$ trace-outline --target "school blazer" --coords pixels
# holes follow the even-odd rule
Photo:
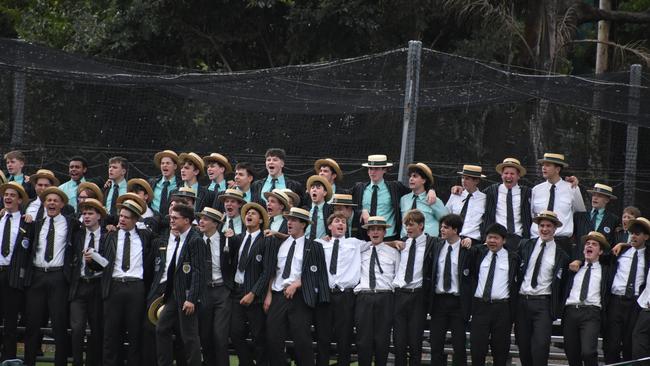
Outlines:
[[[485,211],[483,215],[483,221],[481,225],[481,234],[484,239],[486,236],[486,230],[496,222],[496,212],[499,194],[498,189],[501,183],[495,183],[484,189],[483,192],[486,196],[486,200]],[[530,238],[530,229],[532,222],[530,203],[531,193],[531,187],[519,185],[520,189],[520,195],[521,199],[520,206],[520,215],[522,226],[522,238]]]
[[[388,188],[390,194],[391,204],[393,208],[395,216],[395,233],[399,234],[401,231],[402,220],[400,206],[400,199],[403,195],[411,192],[410,189],[400,182],[396,181],[390,181],[384,180],[384,181]],[[370,181],[359,182],[354,185],[352,189],[353,202],[357,205],[355,210],[361,212],[363,209],[363,197],[365,189],[370,185]],[[359,228],[357,238],[364,240],[369,240],[366,230]]]
[[[508,262],[509,266],[508,271],[508,280],[509,304],[511,320],[515,320],[518,296],[518,281],[520,262],[518,254],[512,250],[508,250]],[[472,297],[475,294],[478,284],[481,263],[490,252],[489,248],[485,245],[480,245],[470,248],[472,259],[471,258],[472,265],[470,273],[472,282]]]
[[[88,231],[84,228],[79,229],[73,234],[72,243],[72,255],[70,271],[71,272],[68,301],[72,301],[76,295],[77,290],[80,277],[82,276],[81,270],[82,264],[84,260],[83,255],[83,251],[85,244],[86,232]],[[101,255],[105,252],[104,245],[107,232],[103,226],[100,230],[99,247],[94,249]],[[92,266],[89,268],[93,269]]]
[[[610,266],[607,288],[610,294],[613,283],[616,274],[618,269],[618,258],[624,253],[632,247],[626,246],[621,251],[618,256],[614,256],[611,252],[607,253],[601,257],[600,263],[606,265]],[[647,284],[644,282],[647,278],[649,270],[650,258],[650,249],[646,245],[646,249],[644,252],[645,265],[643,278],[643,282],[640,287],[640,293],[644,290]],[[611,296],[608,296],[607,300],[611,300]],[[605,305],[608,306],[609,302]]]
[[[220,238],[220,268],[225,286],[232,290],[234,287],[234,277],[236,269],[236,259],[239,248],[239,243],[234,236],[228,239],[228,248],[226,252],[226,237],[221,231],[221,225],[218,230]],[[208,283],[212,281],[212,257],[211,248],[203,239],[203,235],[201,237],[203,256],[203,269],[202,284],[203,292],[202,301],[205,301],[206,290]]]
[[[170,267],[173,265],[174,274],[172,288],[174,298],[176,299],[178,307],[182,308],[184,302],[188,301],[194,304],[198,303],[201,296],[202,286],[202,271],[204,270],[203,263],[204,259],[202,255],[206,252],[202,248],[205,244],[202,239],[201,235],[194,229],[190,229],[181,249],[177,254],[177,264],[170,262]],[[164,264],[159,267],[159,272],[166,270]],[[165,293],[165,297],[169,298],[172,294]],[[168,235],[167,238],[162,238],[169,240]]]
[[[196,191],[195,208],[196,212],[200,212],[206,207],[213,207],[214,197],[215,196],[214,192],[210,191],[204,186],[199,184],[197,192]],[[173,193],[177,192],[179,188],[175,188],[172,192]],[[184,182],[180,182],[182,188]],[[171,198],[171,192],[170,196]]]
[[[26,223],[22,215],[20,219],[19,229],[13,244],[13,250],[9,268],[9,286],[13,288],[20,289],[24,289],[24,281],[26,265],[30,254],[29,250],[33,242],[32,234],[34,225]]]
[[[470,250],[460,247],[459,256],[457,265],[458,275],[457,281],[459,286],[459,292],[462,314],[466,322],[471,314],[471,302],[473,294],[472,289],[472,284],[470,275],[472,264]],[[446,240],[439,238],[433,238],[433,245],[430,256],[431,268],[430,283],[430,292],[432,295],[432,302],[435,302],[436,298],[440,294],[436,294],[435,289],[438,278],[437,274],[438,268],[438,260],[441,255],[447,255],[441,252]]]
[[[606,263],[600,262],[601,266],[601,279],[600,286],[601,308],[601,320],[604,319],[609,301],[610,293],[610,287],[608,287],[609,280],[612,275],[611,271],[612,267]],[[566,301],[568,300],[577,272],[568,271],[566,285],[564,291],[562,304],[564,305],[562,309],[564,312],[564,306],[566,306]],[[579,283],[578,286],[582,286]],[[590,281],[594,278],[592,277]]]
[[[244,294],[251,292],[255,294],[255,302],[262,302],[268,289],[270,271],[266,269],[265,264],[268,263],[266,256],[267,254],[266,248],[270,239],[265,237],[261,231],[249,247],[249,252],[244,264],[244,282],[242,286]],[[237,241],[236,246],[240,248],[245,245],[244,241],[247,233],[244,232],[230,239]],[[235,271],[238,269],[240,258],[238,251],[235,255]]]
[[[25,266],[24,287],[30,287],[34,269],[33,262],[38,248],[40,231],[48,217],[44,217],[44,218],[35,222],[29,247]],[[66,220],[67,232],[64,255],[63,271],[66,281],[70,282],[70,265],[72,258],[72,236],[79,228],[79,222],[72,217],[68,216],[63,216]]]
[[[593,224],[591,220],[591,211],[587,212],[578,212],[574,213],[574,240],[576,244],[576,259],[584,261],[584,257],[583,252],[584,244],[582,241],[582,237],[592,231],[593,231]],[[620,221],[619,218],[608,210],[605,210],[603,218],[597,230],[599,232],[603,234],[612,247],[619,242],[616,241],[616,227]]]

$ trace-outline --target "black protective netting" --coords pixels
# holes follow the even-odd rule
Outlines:
[[[16,146],[28,152],[28,172],[45,165],[65,177],[68,157],[81,153],[91,161],[91,175],[104,175],[107,157],[120,153],[131,160],[131,176],[156,174],[150,159],[154,152],[165,148],[206,154],[213,151],[223,152],[235,161],[253,161],[261,168],[265,149],[272,146],[284,147],[288,154],[287,174],[303,181],[311,172],[311,165],[316,158],[327,156],[338,159],[347,176],[345,185],[368,178],[358,164],[370,153],[385,153],[395,162],[399,157],[405,83],[407,48],[347,60],[224,74],[214,74],[168,67],[87,57],[16,40],[0,39],[0,129],[0,147],[5,151]],[[582,176],[586,187],[598,179],[622,189],[626,124],[650,126],[650,92],[647,73],[639,90],[638,111],[629,112],[630,97],[629,74],[624,72],[602,75],[597,81],[592,77],[526,74],[522,71],[425,49],[422,53],[415,159],[429,163],[437,176],[439,192],[448,192],[448,186],[458,181],[455,172],[461,163],[480,163],[490,173],[489,180],[497,179],[492,167],[505,156],[516,156],[533,171],[539,150],[564,152],[572,163],[571,172]],[[642,127],[639,138],[639,166],[636,186],[640,196],[650,189],[650,164],[645,161],[648,130]],[[18,110],[23,112],[24,132],[16,145],[14,120]],[[541,123],[530,118],[539,108],[539,99],[549,103]],[[592,133],[593,117],[601,117],[595,139]],[[537,183],[532,173],[527,183]],[[24,89],[24,102],[19,98]]]

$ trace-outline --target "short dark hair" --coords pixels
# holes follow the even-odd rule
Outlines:
[[[454,229],[459,233],[461,232],[463,224],[463,219],[460,215],[454,214],[447,214],[440,219],[440,225],[444,224]]]
[[[426,192],[427,191],[431,188],[432,183],[429,179],[427,175],[420,169],[418,168],[412,167],[408,169],[408,172],[409,178],[412,173],[415,173],[425,180],[424,187]]]
[[[86,159],[84,157],[77,155],[72,157],[68,160],[70,161],[68,162],[77,161],[81,162],[83,168],[87,168],[88,167],[88,163]]]
[[[256,174],[254,167],[251,163],[245,162],[239,162],[241,163],[237,163],[235,167],[235,171],[238,170],[246,170],[247,174],[253,178],[253,180],[255,180]]]
[[[508,231],[503,225],[496,223],[492,225],[486,230],[486,236],[490,234],[495,234],[500,236],[505,239],[506,237],[507,239]]]
[[[126,158],[119,156],[114,156],[109,159],[108,164],[120,164],[123,169],[128,169],[128,161]]]
[[[142,185],[138,184],[134,184],[132,187],[131,192],[139,193],[140,192],[144,192],[148,194],[148,192]]]
[[[172,211],[179,213],[181,216],[185,218],[190,220],[190,222],[194,220],[195,216],[194,208],[188,205],[184,204],[177,204],[172,207]]]
[[[286,157],[286,154],[284,149],[278,148],[270,148],[266,151],[265,155],[265,159],[271,156],[277,157],[282,160],[285,161]]]

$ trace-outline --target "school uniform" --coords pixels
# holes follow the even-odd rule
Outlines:
[[[401,231],[402,222],[400,207],[400,201],[401,197],[410,192],[410,189],[400,182],[383,180],[377,183],[367,182],[357,182],[352,189],[352,195],[358,211],[367,210],[370,216],[381,216],[385,218],[387,223],[393,226],[386,228],[385,240],[390,241],[398,238]],[[360,228],[359,229],[357,238],[364,240],[369,240],[366,229]],[[373,201],[377,202],[375,212],[373,212]],[[373,200],[373,196],[378,197]]]
[[[168,180],[161,175],[149,179],[148,182],[152,188],[154,194],[151,203],[151,208],[162,215],[163,217],[168,215],[168,211],[171,193],[183,184],[179,178],[175,176]]]
[[[466,189],[459,195],[451,195],[446,205],[447,208],[450,213],[460,215],[463,219],[463,225],[460,234],[461,238],[470,238],[474,246],[482,243],[481,227],[483,215],[485,211],[486,195],[478,190],[470,194]]]
[[[259,198],[261,205],[265,207],[267,201],[264,195],[265,192],[270,192],[274,189],[290,189],[300,197],[302,202],[306,202],[305,198],[306,196],[304,186],[300,183],[288,177],[283,174],[275,178],[268,175],[263,179],[257,180],[252,183],[250,189],[253,197]]]
[[[333,212],[333,207],[329,203],[323,202],[317,205],[312,202],[311,207],[305,207],[305,211],[306,210],[310,211],[312,224],[308,225],[305,231],[305,235],[308,239],[315,240],[319,239],[327,235],[328,230],[327,227],[327,221],[329,217]]]
[[[643,291],[638,297],[637,302],[640,308],[640,311],[634,326],[632,341],[632,357],[635,359],[650,357],[650,289],[646,286]],[[646,285],[648,280],[646,277]]]
[[[116,205],[117,198],[122,195],[127,193],[127,181],[124,177],[121,181],[116,183],[114,180],[109,181],[111,182],[109,187],[103,189],[104,199],[104,205],[108,212],[109,216],[116,218],[110,221],[115,221],[119,214]]]
[[[417,209],[425,215],[424,228],[424,232],[431,237],[439,237],[439,220],[448,213],[448,211],[443,201],[438,197],[434,203],[430,205],[427,201],[427,196],[428,192],[425,191],[419,194],[409,193],[402,196],[400,200],[400,209],[402,217],[411,209]],[[400,233],[401,238],[406,236],[406,230],[403,226]]]
[[[619,217],[604,208],[599,210],[592,210],[588,212],[576,212],[574,215],[574,240],[576,244],[576,257],[581,260],[583,259],[583,252],[584,244],[581,239],[585,235],[592,231],[597,231],[604,235],[608,242],[612,244],[612,246],[619,242],[616,241],[616,226],[620,221]]]
[[[485,212],[483,218],[482,233],[485,238],[485,231],[495,223],[500,224],[508,230],[508,236],[506,242],[506,248],[512,251],[516,251],[520,240],[530,238],[530,230],[532,222],[530,197],[531,199],[531,188],[518,184],[509,189],[502,183],[495,183],[483,190],[486,197]]]

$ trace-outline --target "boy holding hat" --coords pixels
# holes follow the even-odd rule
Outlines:
[[[610,246],[606,238],[601,232],[592,231],[581,238],[583,250],[584,264],[576,273],[570,271],[567,276],[567,284],[565,294],[565,304],[562,322],[565,352],[570,365],[575,366],[589,365],[598,366],[598,338],[601,328],[601,319],[608,296],[607,281],[608,277],[608,265],[601,265],[599,260],[604,253],[609,251]]]
[[[437,237],[439,233],[439,219],[448,213],[447,209],[442,201],[438,199],[432,204],[427,203],[427,192],[432,188],[434,180],[433,175],[429,167],[422,163],[414,163],[408,165],[409,185],[411,192],[402,196],[400,200],[400,210],[403,217],[407,211],[414,209],[420,210],[424,215],[424,231],[428,236]],[[400,235],[403,237],[407,235],[405,227],[402,227]]]
[[[73,218],[62,215],[62,210],[67,203],[67,196],[58,187],[49,187],[42,192],[40,198],[45,207],[45,214],[43,219],[35,223],[33,243],[29,247],[29,252],[25,272],[26,299],[25,364],[34,365],[39,346],[40,336],[40,328],[43,323],[47,308],[52,321],[56,348],[55,359],[55,365],[67,365],[68,289],[68,282],[72,257],[72,251],[71,238],[80,225]]]
[[[234,233],[229,236],[241,234],[245,230],[245,226],[241,216],[240,215],[242,206],[245,202],[243,198],[243,193],[237,189],[229,188],[219,194],[218,198],[219,206],[224,207],[225,217],[225,222],[221,229],[221,231],[225,233],[230,230]]]
[[[522,241],[519,246],[519,255],[521,259],[521,263],[519,274],[519,296],[516,319],[516,334],[522,365],[527,366],[531,365],[538,366],[547,365],[553,321],[560,316],[562,307],[563,289],[569,258],[565,251],[559,247],[554,238],[556,231],[562,224],[555,213],[551,211],[542,211],[532,219],[538,229],[539,237]]]
[[[204,162],[197,154],[193,152],[179,154],[179,158],[181,179],[183,182],[182,186],[190,188],[194,191],[196,195],[194,207],[197,212],[202,211],[204,207],[213,205],[215,195],[214,192],[208,190],[206,187],[199,184],[198,179],[204,172]]]
[[[265,342],[265,316],[262,304],[268,288],[269,279],[272,269],[265,268],[268,261],[266,257],[267,240],[262,232],[268,228],[269,219],[266,209],[257,203],[251,202],[244,205],[240,211],[246,226],[246,231],[232,238],[239,249],[236,258],[236,269],[234,279],[234,288],[231,294],[232,309],[230,337],[239,360],[239,364],[245,366],[262,365],[267,362]],[[253,346],[249,346],[247,339],[249,332],[253,342]]]
[[[348,194],[334,194],[330,204],[333,208],[333,213],[341,213],[347,218],[345,236],[347,238],[354,237],[358,237],[359,228],[360,220],[358,214],[355,210],[356,204],[354,203],[352,195]]]
[[[312,349],[310,327],[314,309],[319,303],[329,302],[330,296],[323,249],[320,243],[305,238],[305,229],[310,223],[310,212],[303,209],[294,207],[285,215],[289,237],[283,241],[274,239],[269,246],[269,268],[273,270],[263,307],[268,311],[266,334],[270,364],[274,366],[284,365],[287,359],[284,349],[286,340],[289,336],[294,340],[295,360],[298,365],[313,365],[314,355]]]
[[[517,273],[519,269],[519,258],[514,250],[507,250],[505,246],[508,235],[508,230],[500,224],[494,222],[486,231],[486,246],[477,246],[472,249],[472,265],[470,272],[473,282],[472,317],[470,338],[471,348],[472,365],[484,365],[489,346],[490,347],[494,366],[505,366],[509,355],[511,329],[517,304]]]
[[[225,175],[232,173],[232,167],[227,158],[219,153],[212,153],[209,155],[203,157],[203,160],[206,165],[207,174],[211,184],[208,186],[208,190],[216,193],[225,191],[228,187],[228,183],[225,178]]]
[[[329,182],[326,179],[319,175],[313,175],[308,179],[306,184],[307,188],[307,192],[311,201],[311,207],[309,208],[311,213],[311,223],[306,230],[306,235],[308,239],[314,240],[322,238],[326,235],[326,226],[327,218],[332,214],[332,207],[327,203],[331,198],[333,194],[333,189]]]
[[[20,274],[24,269],[30,243],[32,225],[27,224],[21,214],[22,205],[27,202],[29,198],[22,185],[16,182],[10,182],[0,185],[0,193],[4,207],[4,214],[0,220],[0,296],[2,300],[0,316],[0,323],[4,323],[4,329],[2,333],[2,359],[15,359],[17,344],[17,321],[23,295],[23,280]]]
[[[126,158],[119,156],[114,156],[109,159],[108,164],[108,179],[104,185],[104,194],[105,200],[104,204],[108,211],[110,216],[117,218],[118,212],[116,205],[117,198],[127,192],[127,184],[126,177],[128,166],[128,162]]]
[[[459,234],[462,239],[463,247],[470,243],[473,245],[477,245],[481,244],[481,232],[480,230],[485,210],[486,195],[477,188],[481,179],[486,177],[482,173],[482,167],[474,165],[464,165],[462,171],[456,173],[461,175],[461,180],[463,191],[458,195],[451,195],[446,205],[449,212],[460,216],[463,219],[462,230]]]
[[[286,158],[286,154],[284,150],[279,148],[269,148],[265,154],[265,164],[268,175],[263,179],[254,182],[251,188],[255,196],[261,198],[264,203],[266,203],[266,193],[271,192],[275,189],[282,189],[287,188],[303,196],[304,188],[300,183],[284,176],[283,170]]]
[[[266,207],[270,222],[268,231],[265,231],[265,236],[267,236],[271,233],[278,233],[287,234],[287,220],[284,216],[284,213],[289,211],[291,207],[290,199],[285,192],[279,189],[276,189],[270,192],[265,192],[264,196],[266,200]]]
[[[236,265],[236,257],[238,250],[238,243],[231,232],[225,234],[219,230],[224,222],[224,213],[210,207],[205,207],[198,215],[199,219],[198,228],[202,235],[205,261],[203,281],[203,291],[199,313],[201,342],[203,346],[203,355],[208,365],[215,365],[228,364],[229,360],[228,349],[228,339],[230,331],[230,322],[232,303],[230,298],[231,292],[234,288],[234,277]]]
[[[150,187],[153,187],[153,196],[150,208],[164,216],[168,215],[168,210],[170,197],[169,196],[172,191],[182,185],[176,175],[179,159],[177,154],[171,150],[165,150],[154,154],[154,163],[159,169],[161,173],[159,176],[154,177],[149,180]]]
[[[602,233],[606,238],[608,243],[616,243],[616,233],[615,229],[620,219],[605,207],[612,200],[617,198],[613,193],[613,188],[604,184],[596,183],[592,189],[587,191],[591,196],[591,208],[590,212],[576,212],[574,215],[574,231],[576,239],[580,239],[588,233],[592,231],[596,231]],[[578,244],[577,249],[578,258],[582,257],[582,240],[575,240]]]
[[[88,365],[101,365],[102,335],[102,298],[101,281],[102,271],[95,271],[87,265],[92,261],[91,257],[93,252],[103,253],[106,230],[100,226],[101,220],[107,216],[107,211],[99,200],[90,198],[79,204],[79,210],[81,214],[82,229],[77,231],[72,238],[73,254],[71,265],[71,272],[69,298],[70,318],[73,364],[78,365],[84,365],[84,341],[88,324],[91,332],[88,338],[86,353],[86,361]]]

